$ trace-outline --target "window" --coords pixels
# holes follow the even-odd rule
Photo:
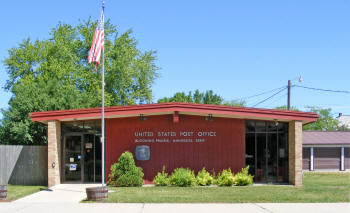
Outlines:
[[[256,182],[288,182],[288,123],[283,122],[265,121],[258,121],[246,120],[245,159],[246,165],[250,167],[250,173],[253,175]]]

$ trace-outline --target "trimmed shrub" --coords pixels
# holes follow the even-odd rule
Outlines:
[[[125,151],[127,152],[122,153],[117,162],[111,166],[111,174],[114,173],[115,173],[116,176],[120,176],[124,174],[128,171],[130,171],[135,167],[136,167],[134,159],[132,153],[129,152],[129,151]]]
[[[156,186],[168,186],[170,183],[169,176],[168,178],[168,173],[165,172],[165,166],[163,166],[162,172],[158,172],[156,176],[154,177],[153,182],[155,185]]]
[[[212,169],[211,174],[211,175],[213,178],[213,183],[211,183],[217,185],[217,177],[218,177],[214,169]]]
[[[241,186],[249,185],[253,183],[253,176],[249,174],[249,166],[248,166],[244,168],[242,168],[241,172],[237,173],[234,177],[234,185]]]
[[[170,177],[170,184],[176,186],[184,187],[191,186],[195,186],[196,184],[196,179],[193,171],[187,168],[178,168],[174,170]]]
[[[143,184],[143,179],[144,173],[142,172],[142,168],[136,166],[135,163],[133,156],[130,152],[126,151],[119,157],[118,162],[114,164],[111,166],[111,170],[107,184],[114,186],[142,186]]]
[[[197,184],[201,186],[205,186],[210,185],[214,183],[214,179],[210,174],[208,171],[207,172],[204,166],[201,171],[199,171],[196,178],[197,182]]]
[[[142,186],[144,182],[142,177],[144,175],[141,168],[136,166],[130,171],[128,171],[124,174],[118,177],[118,178],[116,181],[116,185],[121,187],[138,186]]]
[[[219,174],[216,181],[218,186],[232,186],[234,183],[234,177],[233,173],[232,173],[230,168],[226,170],[225,169],[220,173]]]

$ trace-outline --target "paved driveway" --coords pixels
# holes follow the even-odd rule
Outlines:
[[[350,203],[310,203],[306,204],[302,203],[257,203],[235,204],[147,204],[107,203],[78,203],[86,197],[85,190],[86,187],[99,186],[95,184],[62,184],[51,188],[53,191],[42,191],[28,196],[10,203],[4,202],[0,203],[0,213],[8,213],[12,212],[25,213],[41,213],[39,212],[52,213],[107,213],[115,212],[122,213],[163,213],[196,212],[205,213],[209,212],[226,213],[231,212],[264,213],[297,213],[308,212],[326,213],[330,212],[345,213],[350,213]]]

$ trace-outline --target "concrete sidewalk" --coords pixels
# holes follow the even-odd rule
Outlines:
[[[12,202],[13,203],[78,203],[82,200],[86,198],[86,194],[85,190],[88,186],[89,187],[99,186],[101,184],[60,184],[53,187],[48,190],[41,191],[30,195]]]
[[[208,212],[231,213],[235,212],[244,213],[297,213],[308,212],[327,213],[331,212],[344,213],[350,213],[350,203],[315,203],[317,204],[283,203],[279,204],[273,203],[267,203],[231,204],[140,204],[108,203],[86,203],[82,204],[74,203],[19,203],[12,202],[14,203],[0,203],[0,213],[10,213],[14,212],[23,213],[38,213],[42,212],[59,213],[65,212],[84,213],[109,213],[113,212],[126,213],[168,213],[191,212],[210,213]]]

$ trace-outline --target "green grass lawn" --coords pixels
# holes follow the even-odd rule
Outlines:
[[[350,173],[306,173],[304,177],[302,187],[296,187],[288,185],[274,185],[252,186],[228,187],[152,187],[111,187],[108,189],[116,192],[109,193],[108,198],[102,202],[117,202],[140,203],[226,203],[263,202],[350,202]]]
[[[10,201],[18,199],[36,192],[40,191],[40,189],[45,189],[48,187],[44,186],[33,186],[15,185],[8,185],[7,200],[11,200]]]

